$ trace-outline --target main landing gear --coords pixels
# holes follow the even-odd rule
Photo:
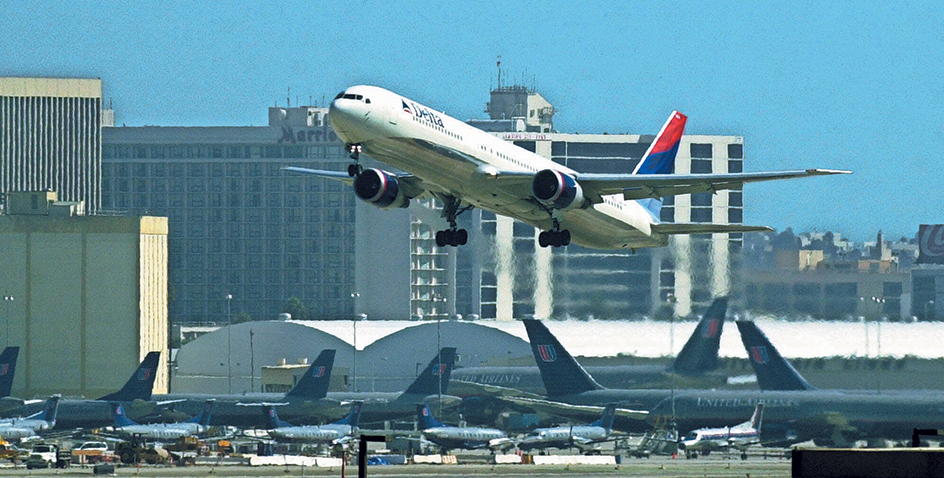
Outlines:
[[[553,229],[548,231],[544,231],[539,234],[538,239],[540,247],[549,247],[547,246],[558,247],[570,245],[571,239],[571,235],[569,230],[560,230],[560,226],[557,220],[555,218]]]
[[[436,232],[435,239],[438,247],[452,246],[454,247],[467,244],[468,238],[468,232],[464,229],[458,229],[456,217],[460,214],[473,208],[472,206],[460,207],[461,203],[458,198],[451,196],[439,197],[444,205],[443,214],[450,226],[450,229]]]
[[[360,151],[362,153],[362,148],[360,144],[349,144],[345,147],[350,153],[350,157],[355,163],[348,166],[348,173],[350,177],[355,177],[362,172],[362,168],[358,163]]]

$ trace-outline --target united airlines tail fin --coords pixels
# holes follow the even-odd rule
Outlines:
[[[7,346],[0,355],[0,397],[6,397],[10,395],[12,389],[15,369],[19,351],[19,347],[15,346]]]
[[[350,411],[348,415],[344,418],[338,421],[331,423],[337,425],[349,425],[353,428],[356,428],[358,426],[363,402],[358,401],[353,403]]]
[[[137,425],[139,424],[129,418],[125,413],[124,406],[120,404],[113,404],[114,408],[114,427],[119,428]]]
[[[787,360],[783,358],[753,321],[736,321],[742,340],[747,352],[761,390],[811,390],[815,388],[806,381]]]
[[[589,424],[591,426],[598,426],[604,428],[608,432],[611,430],[615,419],[616,404],[608,404],[605,408],[603,414],[601,418]]]
[[[417,416],[418,426],[420,430],[424,430],[432,428],[441,427],[446,426],[442,423],[434,418],[428,404],[417,404]]]
[[[335,349],[325,349],[318,356],[294,387],[285,396],[302,397],[309,399],[319,399],[324,398],[327,394],[330,382],[331,374],[336,353]]]
[[[677,373],[685,375],[696,375],[716,369],[720,363],[718,357],[721,337],[727,309],[727,297],[716,298],[705,312],[701,320],[673,363],[672,370]]]
[[[452,347],[445,347],[440,350],[438,355],[431,361],[427,367],[404,392],[404,395],[420,395],[424,396],[440,393],[440,380],[442,393],[446,393],[455,361],[456,355],[456,348]]]
[[[201,413],[190,419],[185,421],[185,423],[195,423],[199,424],[203,426],[209,426],[209,424],[213,408],[216,400],[214,399],[208,399],[205,403],[204,407]]]
[[[51,424],[55,423],[57,417],[59,404],[62,395],[54,395],[47,399],[43,410],[28,417],[30,419],[43,420]]]
[[[677,111],[673,111],[635,169],[633,174],[643,175],[660,174],[670,174],[674,172],[675,161],[687,119],[687,116]],[[636,200],[651,214],[658,221],[663,201],[662,198],[649,198]]]
[[[99,398],[98,400],[114,402],[128,402],[136,400],[150,400],[155,379],[160,356],[160,352],[149,352],[136,370],[120,390]]]
[[[266,421],[266,429],[271,430],[279,428],[288,427],[294,426],[292,424],[281,420],[279,418],[275,409],[272,404],[263,404],[263,411]]]
[[[575,394],[602,388],[566,350],[541,321],[532,319],[527,319],[522,321],[525,325],[535,360],[539,368],[544,385],[549,397]]]

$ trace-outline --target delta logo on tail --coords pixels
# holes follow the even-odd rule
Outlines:
[[[750,351],[751,359],[758,364],[766,364],[769,359],[767,350],[766,346],[751,346]]]
[[[538,351],[541,358],[544,362],[550,363],[555,361],[557,357],[555,349],[553,345],[538,345]]]
[[[152,371],[152,369],[148,368],[143,368],[138,371],[137,376],[138,380],[141,381],[146,381],[150,378]]]
[[[702,336],[707,339],[714,338],[717,336],[720,330],[720,320],[715,318],[708,321],[704,326]]]

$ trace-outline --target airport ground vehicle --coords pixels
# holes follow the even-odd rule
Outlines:
[[[72,454],[71,450],[63,450],[58,445],[43,443],[39,443],[34,445],[26,461],[26,465],[27,469],[56,467],[57,468],[66,468],[72,463]]]

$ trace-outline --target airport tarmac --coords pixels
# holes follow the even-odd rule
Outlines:
[[[753,457],[745,461],[713,456],[692,460],[657,457],[646,459],[624,458],[622,465],[610,466],[570,465],[425,465],[369,466],[367,476],[400,477],[450,478],[473,476],[499,476],[511,478],[560,477],[576,476],[619,477],[626,476],[659,478],[678,477],[789,477],[791,473],[790,461],[786,459]],[[279,466],[257,467],[233,466],[213,467],[201,466],[189,467],[144,466],[140,467],[123,467],[116,470],[116,476],[132,476],[177,478],[214,476],[237,477],[285,476],[341,476],[340,468],[283,467]],[[21,466],[15,470],[11,468],[0,468],[0,476],[92,476],[92,468],[71,467],[64,470],[27,470]],[[347,466],[345,472],[348,477],[357,477],[357,466]]]

